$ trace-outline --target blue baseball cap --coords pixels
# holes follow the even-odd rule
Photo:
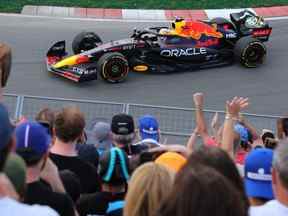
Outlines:
[[[245,187],[246,193],[248,197],[264,198],[270,200],[274,198],[272,187],[272,168],[273,152],[271,149],[263,148],[259,148],[251,151],[247,156],[245,160],[244,169],[245,176],[244,177]]]
[[[26,157],[33,156],[41,156],[45,154],[48,151],[51,140],[51,137],[48,132],[48,129],[36,122],[25,122],[16,127],[15,133],[16,135],[16,151],[19,152],[25,151],[29,153],[25,154],[21,155],[22,156],[28,156]]]
[[[247,128],[246,128],[242,125],[238,123],[237,122],[234,126],[234,131],[239,134],[240,138],[241,141],[245,142],[245,143],[249,141],[249,133]]]
[[[8,143],[12,135],[14,130],[14,126],[11,123],[8,112],[6,108],[3,104],[0,103],[0,150],[4,148]]]
[[[154,117],[150,115],[145,115],[140,118],[139,117],[138,125],[140,133],[141,138],[142,140],[147,139],[152,139],[157,141],[158,143],[159,141],[159,131],[158,133],[159,126],[158,122],[155,117]]]

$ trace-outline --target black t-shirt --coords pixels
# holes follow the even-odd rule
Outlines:
[[[148,150],[149,146],[148,148],[148,145],[142,144],[138,144],[140,145],[133,145],[125,146],[121,148],[128,156],[132,156],[137,155],[146,150]]]
[[[50,157],[54,163],[55,163],[59,170],[63,170],[67,169],[75,173],[78,177],[80,181],[81,185],[81,193],[93,193],[99,191],[100,191],[101,187],[100,179],[96,169],[95,167],[76,156],[64,156],[56,154],[50,153]]]
[[[99,158],[99,154],[96,147],[94,145],[84,144],[78,144],[77,143],[76,148],[78,152],[78,157],[83,160],[90,163],[91,164],[97,169],[98,169]]]
[[[124,202],[125,193],[117,193],[101,192],[97,192],[97,193],[86,195],[80,198],[80,199],[77,204],[77,209],[80,215],[80,216],[97,215],[122,216],[122,212],[123,208],[121,204],[119,204]],[[115,207],[116,205],[116,208],[112,208]],[[110,206],[110,211],[109,209]]]
[[[35,182],[27,184],[27,187],[26,192],[24,198],[24,202],[28,204],[35,204],[46,205],[50,207],[59,213],[60,216],[75,216],[73,202],[70,197],[65,194],[57,193],[52,191],[50,185],[43,181],[40,180]]]

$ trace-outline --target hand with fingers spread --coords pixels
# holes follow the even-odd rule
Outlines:
[[[235,154],[233,145],[234,141],[234,120],[238,120],[240,111],[248,107],[249,103],[249,102],[248,98],[239,97],[235,97],[231,100],[226,102],[226,115],[224,124],[223,129],[223,133],[221,145],[222,149],[226,151],[231,157],[232,158],[234,158]]]
[[[238,118],[239,116],[240,111],[248,107],[249,103],[249,99],[247,98],[239,97],[235,97],[231,100],[226,102],[226,114],[229,115],[234,118]]]

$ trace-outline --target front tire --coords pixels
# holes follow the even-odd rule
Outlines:
[[[75,54],[78,54],[85,51],[95,48],[100,44],[102,44],[102,40],[101,39],[98,35],[93,32],[81,32],[75,37],[72,43],[72,49]]]
[[[106,53],[100,57],[97,63],[97,68],[103,80],[110,83],[118,83],[124,81],[128,74],[129,70],[129,65],[127,59],[120,53],[116,52],[112,52],[110,53]]]
[[[259,40],[258,39],[249,36],[241,38],[236,42],[234,49],[234,54],[238,61],[244,66],[248,68],[254,68],[262,64],[264,61],[266,54],[266,48],[264,44]]]

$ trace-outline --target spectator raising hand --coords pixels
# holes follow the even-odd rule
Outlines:
[[[196,122],[197,134],[196,134],[194,130],[194,134],[193,132],[187,144],[188,148],[189,146],[190,151],[192,151],[192,147],[194,144],[196,139],[195,138],[195,134],[196,136],[198,133],[201,137],[204,145],[216,146],[217,144],[216,140],[209,136],[207,126],[205,120],[203,109],[204,105],[204,94],[200,92],[193,94],[193,98],[195,109],[195,116]]]
[[[234,123],[238,120],[240,111],[241,111],[248,107],[249,103],[249,99],[247,98],[239,97],[235,97],[231,100],[226,102],[226,113],[224,125],[223,130],[222,142],[221,147],[232,157],[230,158],[234,158],[234,154],[235,150],[233,147],[234,139]]]

